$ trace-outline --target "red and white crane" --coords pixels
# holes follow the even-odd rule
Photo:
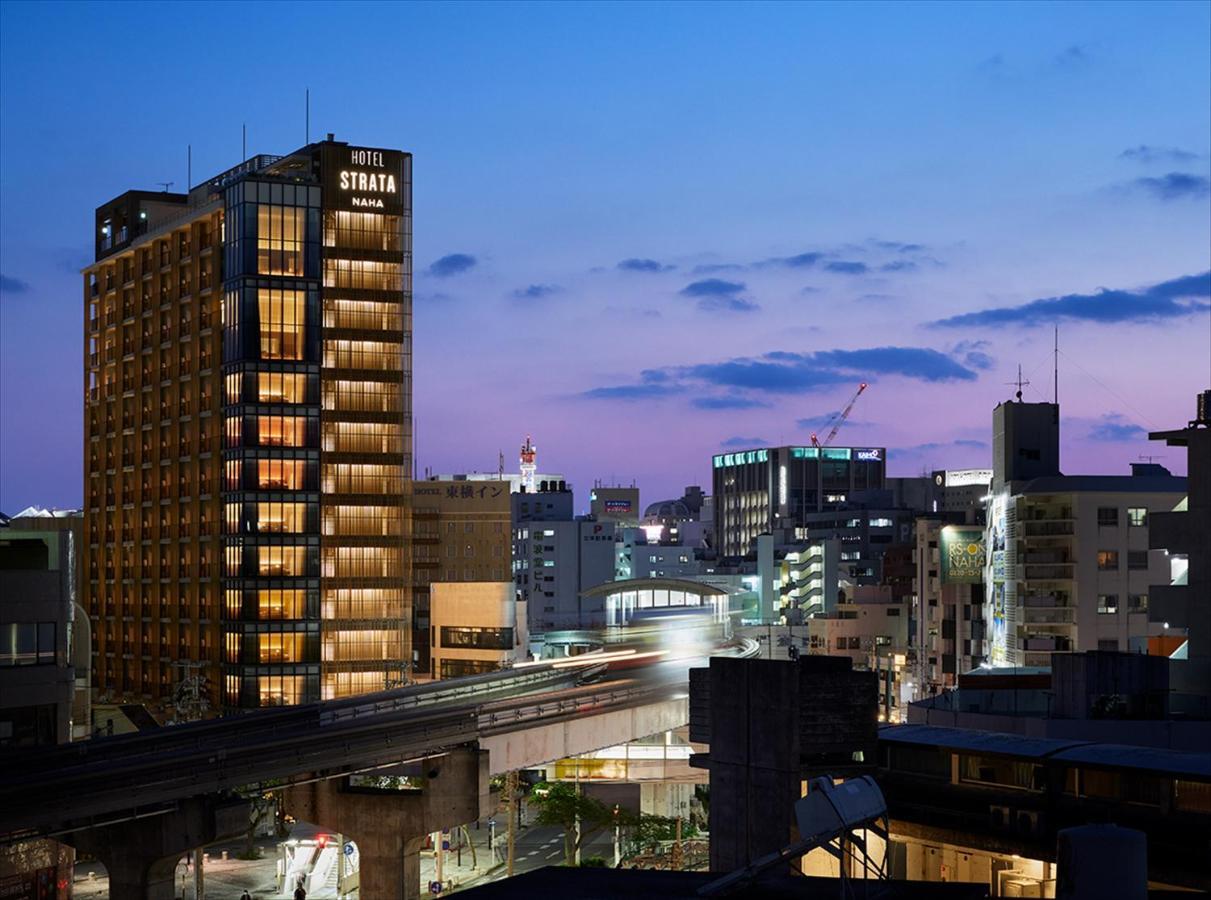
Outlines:
[[[818,438],[816,433],[812,433],[811,442],[813,447],[827,447],[836,436],[840,428],[848,418],[857,400],[867,388],[868,384],[864,382],[859,385],[857,390],[843,410],[831,419],[832,427],[825,439],[821,442]]]

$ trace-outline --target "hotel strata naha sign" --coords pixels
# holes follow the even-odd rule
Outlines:
[[[381,212],[385,214],[402,214],[404,205],[405,174],[403,165],[405,154],[398,151],[348,147],[327,148],[324,163],[325,205],[330,207]]]

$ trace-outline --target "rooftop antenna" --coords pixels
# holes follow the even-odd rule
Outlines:
[[[245,161],[247,159],[246,146],[246,123],[242,123],[242,143],[241,162]]]
[[[157,184],[161,186],[163,190],[163,192],[167,193],[169,189],[176,182],[170,181],[165,182],[157,182]]]
[[[504,471],[504,457],[503,450],[498,450],[498,478],[503,481]]]
[[[1054,403],[1058,408],[1058,323],[1054,328],[1053,374],[1054,382]]]
[[[1138,457],[1139,460],[1146,462],[1150,464],[1154,463],[1157,459],[1162,459],[1165,457],[1162,455],[1152,455],[1140,454]]]
[[[192,150],[191,145],[187,145],[187,193],[192,187]]]
[[[1011,386],[1016,385],[1017,389],[1015,396],[1018,402],[1022,402],[1023,394],[1022,388],[1030,384],[1029,380],[1024,380],[1022,376],[1021,366],[1019,363],[1018,368],[1018,376],[1016,381],[1006,383]]]
[[[310,127],[309,104],[309,87],[305,89],[305,118],[306,138],[305,145],[310,144]]]

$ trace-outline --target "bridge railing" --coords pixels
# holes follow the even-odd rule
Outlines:
[[[422,692],[377,697],[366,701],[321,711],[318,722],[321,727],[347,723],[363,717],[413,709],[463,699],[471,701],[483,695],[508,690],[529,691],[544,685],[581,679],[600,672],[605,667],[587,667],[583,670],[552,669],[544,668],[511,671],[506,678],[502,672],[453,680],[445,687],[442,682],[435,682]]]

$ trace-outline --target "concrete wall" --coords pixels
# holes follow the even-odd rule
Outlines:
[[[531,767],[674,729],[688,723],[688,696],[632,708],[585,716],[519,731],[492,735],[480,739],[480,747],[489,752],[489,768],[492,775]]]
[[[512,582],[457,582],[453,583],[435,583],[431,586],[430,613],[432,674],[440,679],[443,660],[465,660],[485,663],[501,668],[527,658],[528,634],[524,602],[519,603],[515,600]],[[514,629],[512,646],[506,649],[483,649],[443,645],[442,626]]]

